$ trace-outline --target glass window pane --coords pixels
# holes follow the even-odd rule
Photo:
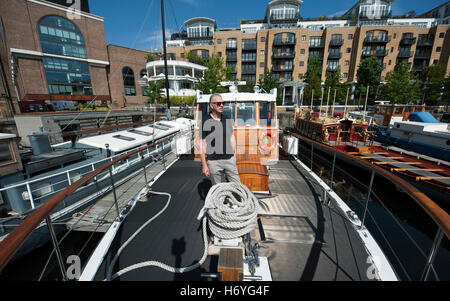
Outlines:
[[[0,142],[0,163],[8,162],[13,160],[11,152],[9,147],[9,143],[7,142]]]
[[[241,103],[237,103],[237,125],[240,126],[252,126],[256,125],[255,114],[255,103],[253,102],[239,102]]]
[[[259,104],[260,118],[260,125],[263,126],[271,126],[275,124],[275,105],[274,103],[266,102],[260,102]]]

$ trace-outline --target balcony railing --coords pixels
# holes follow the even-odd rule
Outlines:
[[[341,52],[330,52],[328,56],[329,59],[340,59],[341,57]]]
[[[429,52],[417,51],[414,58],[417,59],[429,59],[431,56],[431,52]]]
[[[296,39],[287,39],[283,41],[282,39],[274,39],[273,45],[277,46],[278,44],[278,46],[295,45],[296,43]]]
[[[226,61],[229,62],[236,62],[237,60],[237,56],[227,56]]]
[[[336,39],[331,39],[330,42],[330,46],[342,46],[343,44],[343,40],[342,38],[338,39],[334,38]]]
[[[274,64],[272,71],[275,72],[294,71],[293,70],[294,66],[275,66]]]
[[[254,70],[242,70],[242,74],[256,74],[256,69]]]
[[[226,49],[237,49],[237,44],[235,43],[227,43],[226,45]]]
[[[391,36],[366,36],[364,40],[364,43],[386,43],[390,42],[391,38]]]
[[[419,38],[417,42],[417,46],[433,46],[434,42],[434,40],[429,38]]]
[[[414,51],[400,51],[398,55],[398,58],[410,58],[414,56]]]
[[[295,58],[295,53],[281,53],[279,54],[273,54],[272,58],[275,59],[291,59]]]
[[[321,42],[317,42],[311,43],[309,44],[309,48],[323,48],[325,47],[325,43],[323,41]]]
[[[257,58],[256,60],[256,57],[248,57],[244,58],[244,57],[240,60],[243,62],[256,62]]]
[[[337,71],[339,69],[339,65],[335,66],[335,65],[331,66],[327,66],[327,71],[334,72],[332,71]]]
[[[415,38],[417,37],[404,37],[406,38],[402,38],[402,41],[401,39],[400,44],[405,45],[413,45],[415,44],[417,39]]]
[[[382,57],[383,55],[383,57],[387,55],[387,50],[377,50],[379,51],[363,52],[363,57],[367,57],[374,56]]]
[[[255,44],[243,44],[242,46],[242,50],[246,51],[250,50],[251,51],[255,51],[257,49],[257,45]]]
[[[300,14],[298,13],[294,13],[296,14],[291,14],[287,15],[282,18],[277,18],[272,15],[271,17],[270,15],[270,23],[286,23],[295,22],[299,20],[300,18]]]

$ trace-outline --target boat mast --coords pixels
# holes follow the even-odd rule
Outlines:
[[[161,7],[162,27],[163,47],[164,66],[165,68],[165,86],[167,99],[167,103],[168,115],[170,114],[170,109],[169,88],[168,70],[167,61],[167,53],[166,46],[165,27],[165,23],[164,4],[164,0],[161,0]]]

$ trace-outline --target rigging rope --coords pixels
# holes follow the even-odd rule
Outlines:
[[[158,261],[148,261],[136,264],[123,269],[112,275],[112,271],[116,262],[123,251],[144,228],[162,214],[168,207],[171,201],[171,197],[170,193],[150,191],[151,194],[164,195],[168,196],[168,200],[164,208],[140,227],[120,248],[108,267],[107,276],[105,280],[110,281],[126,273],[140,268],[152,266],[160,268],[173,273],[185,273],[199,268],[206,260],[208,253],[208,239],[206,230],[207,220],[211,231],[217,237],[223,239],[231,239],[239,237],[248,233],[256,227],[257,223],[257,213],[259,206],[259,200],[251,193],[247,187],[241,184],[229,183],[222,183],[214,186],[210,189],[205,201],[205,205],[202,209],[197,219],[202,221],[202,229],[204,244],[204,252],[202,257],[198,263],[187,267],[178,268],[172,267]]]

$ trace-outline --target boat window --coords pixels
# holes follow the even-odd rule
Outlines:
[[[237,103],[237,126],[252,126],[256,125],[255,108],[255,103],[253,102],[239,102],[241,103]]]
[[[414,107],[409,106],[407,107],[405,107],[405,113],[411,113],[413,108]]]
[[[398,107],[396,108],[395,109],[394,114],[398,115],[402,115],[403,111],[403,107]]]
[[[263,126],[271,126],[274,124],[275,120],[275,104],[270,102],[261,102],[259,103],[260,121],[260,125]]]
[[[379,107],[375,107],[375,114],[380,114],[381,112],[381,108]]]
[[[41,183],[37,185],[35,189],[32,190],[32,194],[34,198],[40,198],[48,195],[52,193],[53,191],[51,184],[52,183]]]
[[[155,124],[154,127],[159,130],[165,130],[163,131],[169,130],[169,128],[165,126],[159,124]],[[153,125],[152,126],[153,128]]]
[[[119,139],[127,141],[133,141],[137,139],[134,138],[121,135],[115,135],[117,136],[113,136],[113,138]]]
[[[224,104],[224,109],[223,114],[226,119],[230,119],[233,120],[233,124],[234,124],[235,118],[235,103],[234,103],[229,102]]]
[[[161,126],[167,127],[167,129],[170,129],[175,127],[171,125],[165,123],[159,122],[160,123],[156,123]]]
[[[132,130],[128,130],[128,132],[139,135],[146,136],[151,136],[151,133],[147,132],[134,129],[130,129]]]
[[[0,142],[0,164],[4,162],[12,161],[13,160],[9,145],[9,143],[7,142]]]

